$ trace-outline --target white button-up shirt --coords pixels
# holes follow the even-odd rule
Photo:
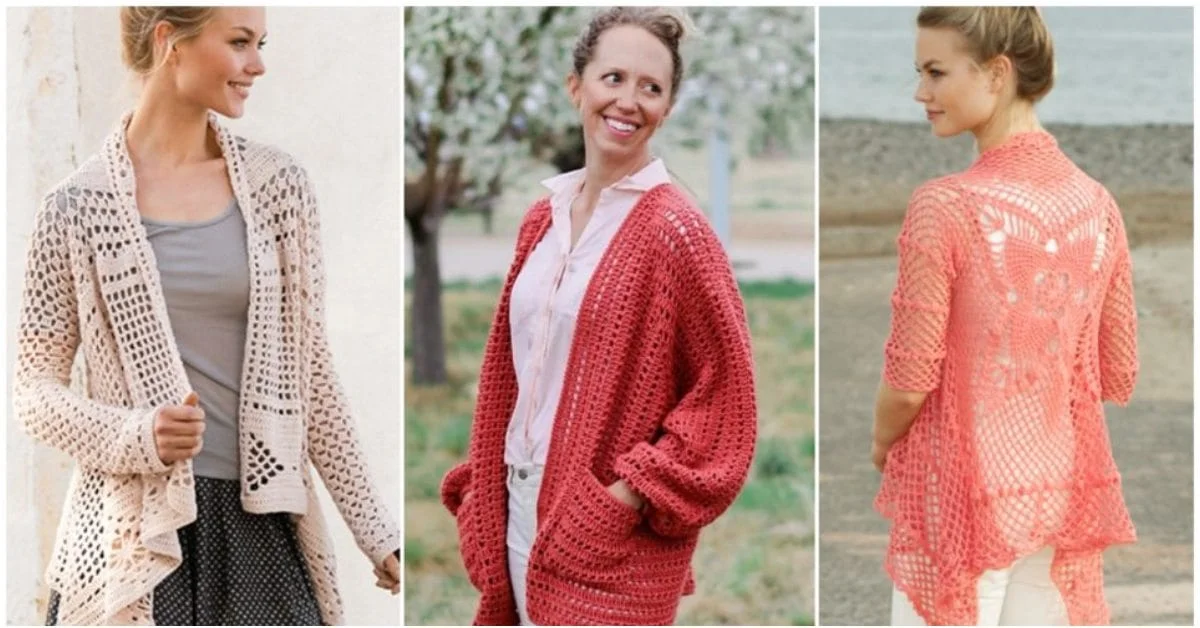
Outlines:
[[[618,181],[602,190],[593,213],[573,249],[571,245],[571,207],[584,181],[585,171],[581,169],[553,177],[542,182],[551,192],[551,227],[529,255],[514,284],[510,304],[510,323],[514,365],[518,381],[518,397],[506,437],[505,462],[511,465],[525,463],[545,464],[576,325],[576,317],[594,270],[622,224],[644,192],[671,179],[662,159],[655,159],[643,169]]]

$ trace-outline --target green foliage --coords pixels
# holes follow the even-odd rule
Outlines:
[[[760,281],[739,281],[739,288],[744,298],[795,299],[811,296],[814,291],[814,285],[810,282],[789,278],[780,280]]]
[[[472,416],[468,414],[458,414],[449,417],[439,431],[436,446],[454,456],[460,458],[465,456],[469,439]]]
[[[429,551],[421,539],[409,537],[404,540],[404,552],[405,564],[409,566],[419,566],[426,560]]]
[[[795,475],[799,473],[804,459],[800,443],[776,439],[766,441],[760,444],[754,458],[754,469],[758,477],[766,479]]]

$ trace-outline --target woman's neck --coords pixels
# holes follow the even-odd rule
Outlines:
[[[997,111],[992,118],[972,131],[976,138],[977,149],[980,154],[1004,143],[1013,136],[1020,133],[1045,130],[1038,120],[1032,103],[1022,100],[1017,100],[1010,105]]]
[[[148,81],[127,129],[127,146],[136,163],[152,163],[159,167],[176,167],[209,160],[220,156],[220,150],[215,141],[208,133],[208,109],[181,103]]]
[[[585,160],[585,175],[581,195],[584,200],[588,201],[586,206],[592,207],[599,196],[601,190],[610,186],[618,181],[639,171],[647,166],[651,161],[651,156],[648,150],[628,160],[615,163],[611,161],[593,157],[589,155]]]

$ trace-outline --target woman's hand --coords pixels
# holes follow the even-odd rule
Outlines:
[[[893,445],[907,434],[928,396],[928,392],[916,391],[902,391],[891,388],[885,381],[881,381],[877,395],[874,426],[872,432],[872,461],[876,469],[882,473],[886,462],[887,453]]]
[[[198,406],[199,401],[196,393],[191,391],[180,406],[166,406],[160,409],[155,417],[153,429],[157,454],[162,462],[169,465],[175,462],[192,458],[201,451],[203,442],[202,437],[205,427],[203,410]]]
[[[632,490],[624,479],[620,479],[607,487],[607,490],[618,500],[627,505],[635,510],[640,510],[644,504],[644,500]]]
[[[394,554],[389,554],[382,564],[374,567],[374,574],[377,579],[376,585],[380,588],[389,590],[394,595],[398,595],[400,588],[400,581],[399,564],[398,560]]]
[[[874,466],[878,472],[883,473],[885,467],[887,454],[890,449],[890,445],[885,445],[878,440],[874,440],[872,446],[871,455]]]

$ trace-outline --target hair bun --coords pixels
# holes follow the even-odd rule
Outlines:
[[[1016,75],[1017,95],[1034,103],[1045,96],[1054,85],[1055,69],[1053,43],[1041,11],[1036,7],[1009,7],[1005,6],[967,7],[923,7],[916,18],[918,26],[928,28],[946,28],[960,33],[966,41],[968,50],[976,62],[984,63],[1004,54],[1012,60]]]
[[[670,52],[673,63],[671,95],[673,101],[683,76],[683,63],[679,50],[681,41],[695,28],[686,12],[681,9],[670,7],[614,7],[596,12],[579,37],[573,51],[573,66],[576,74],[582,76],[587,65],[593,58],[600,35],[611,28],[623,25],[638,26],[655,36]]]

